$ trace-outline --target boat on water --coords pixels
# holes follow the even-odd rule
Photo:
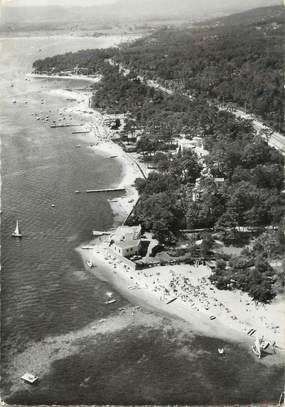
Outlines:
[[[19,226],[19,222],[20,221],[16,220],[16,225],[15,230],[12,234],[12,237],[21,238],[22,236],[22,234]]]
[[[39,378],[36,376],[30,373],[26,373],[20,378],[27,383],[32,384],[34,384],[39,381]]]
[[[112,299],[105,302],[106,305],[114,303],[118,300],[115,299]]]
[[[113,297],[113,293],[111,292],[107,292],[106,295],[108,299],[105,302],[106,305],[112,304],[116,302],[117,300]]]
[[[218,348],[218,352],[220,355],[224,355],[224,348]]]
[[[89,268],[93,268],[94,266],[92,262],[90,261],[86,261],[86,265],[87,264]]]

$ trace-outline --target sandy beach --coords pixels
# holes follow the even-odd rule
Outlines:
[[[154,267],[149,269],[130,271],[125,267],[121,259],[110,253],[108,245],[96,242],[94,248],[80,251],[85,263],[90,260],[94,266],[91,270],[98,277],[111,283],[124,295],[143,305],[189,322],[191,328],[199,334],[226,339],[232,341],[253,343],[256,335],[262,336],[272,343],[276,342],[282,352],[284,351],[284,309],[282,299],[276,300],[271,305],[256,304],[247,294],[240,291],[223,291],[215,288],[208,279],[211,272],[210,268],[206,266],[177,265]],[[248,337],[247,333],[251,328],[256,331],[254,335]],[[171,304],[166,303],[175,298]]]

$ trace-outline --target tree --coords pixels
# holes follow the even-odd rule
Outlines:
[[[197,155],[191,150],[187,150],[182,152],[181,156],[175,157],[172,161],[170,165],[170,172],[175,178],[179,182],[183,184],[193,184],[200,174],[202,168],[198,161]]]
[[[210,233],[206,233],[208,234],[205,234],[202,240],[201,247],[201,256],[205,258],[208,256],[214,245],[214,240],[211,234]]]

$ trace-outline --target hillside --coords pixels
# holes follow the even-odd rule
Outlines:
[[[139,74],[158,81],[166,87],[188,92],[194,96],[203,96],[221,103],[232,103],[257,115],[277,130],[284,131],[283,116],[283,46],[284,28],[283,7],[269,7],[255,10],[217,20],[207,22],[207,26],[197,26],[193,29],[166,29],[155,33],[151,36],[138,41],[131,46],[125,47],[117,58],[121,63]]]

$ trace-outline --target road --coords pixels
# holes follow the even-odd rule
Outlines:
[[[232,112],[236,117],[240,117],[246,119],[252,120],[253,125],[255,129],[257,132],[261,132],[265,130],[271,130],[271,128],[265,125],[257,119],[254,115],[250,114],[247,114],[241,110],[236,109],[238,110],[233,110]],[[268,143],[270,146],[274,147],[279,150],[282,154],[283,155],[285,155],[285,136],[278,132],[273,131],[269,138]]]
[[[269,138],[268,143],[271,146],[275,148],[281,152],[281,154],[285,156],[285,136],[278,132],[274,131],[269,127],[265,125],[260,121],[252,114],[248,114],[241,110],[237,109],[227,109],[227,107],[223,107],[219,106],[219,110],[228,110],[236,116],[245,119],[253,120],[252,121],[253,126],[257,133],[261,133],[265,130],[272,130],[272,133]],[[170,95],[174,93],[173,90],[164,87],[160,84],[153,80],[146,80],[141,76],[137,76],[137,79],[146,84],[147,86],[152,87]],[[115,65],[119,66],[120,72],[126,77],[130,72],[130,70],[115,62],[111,59],[107,60],[111,65],[115,66]],[[188,97],[192,100],[192,95]]]

